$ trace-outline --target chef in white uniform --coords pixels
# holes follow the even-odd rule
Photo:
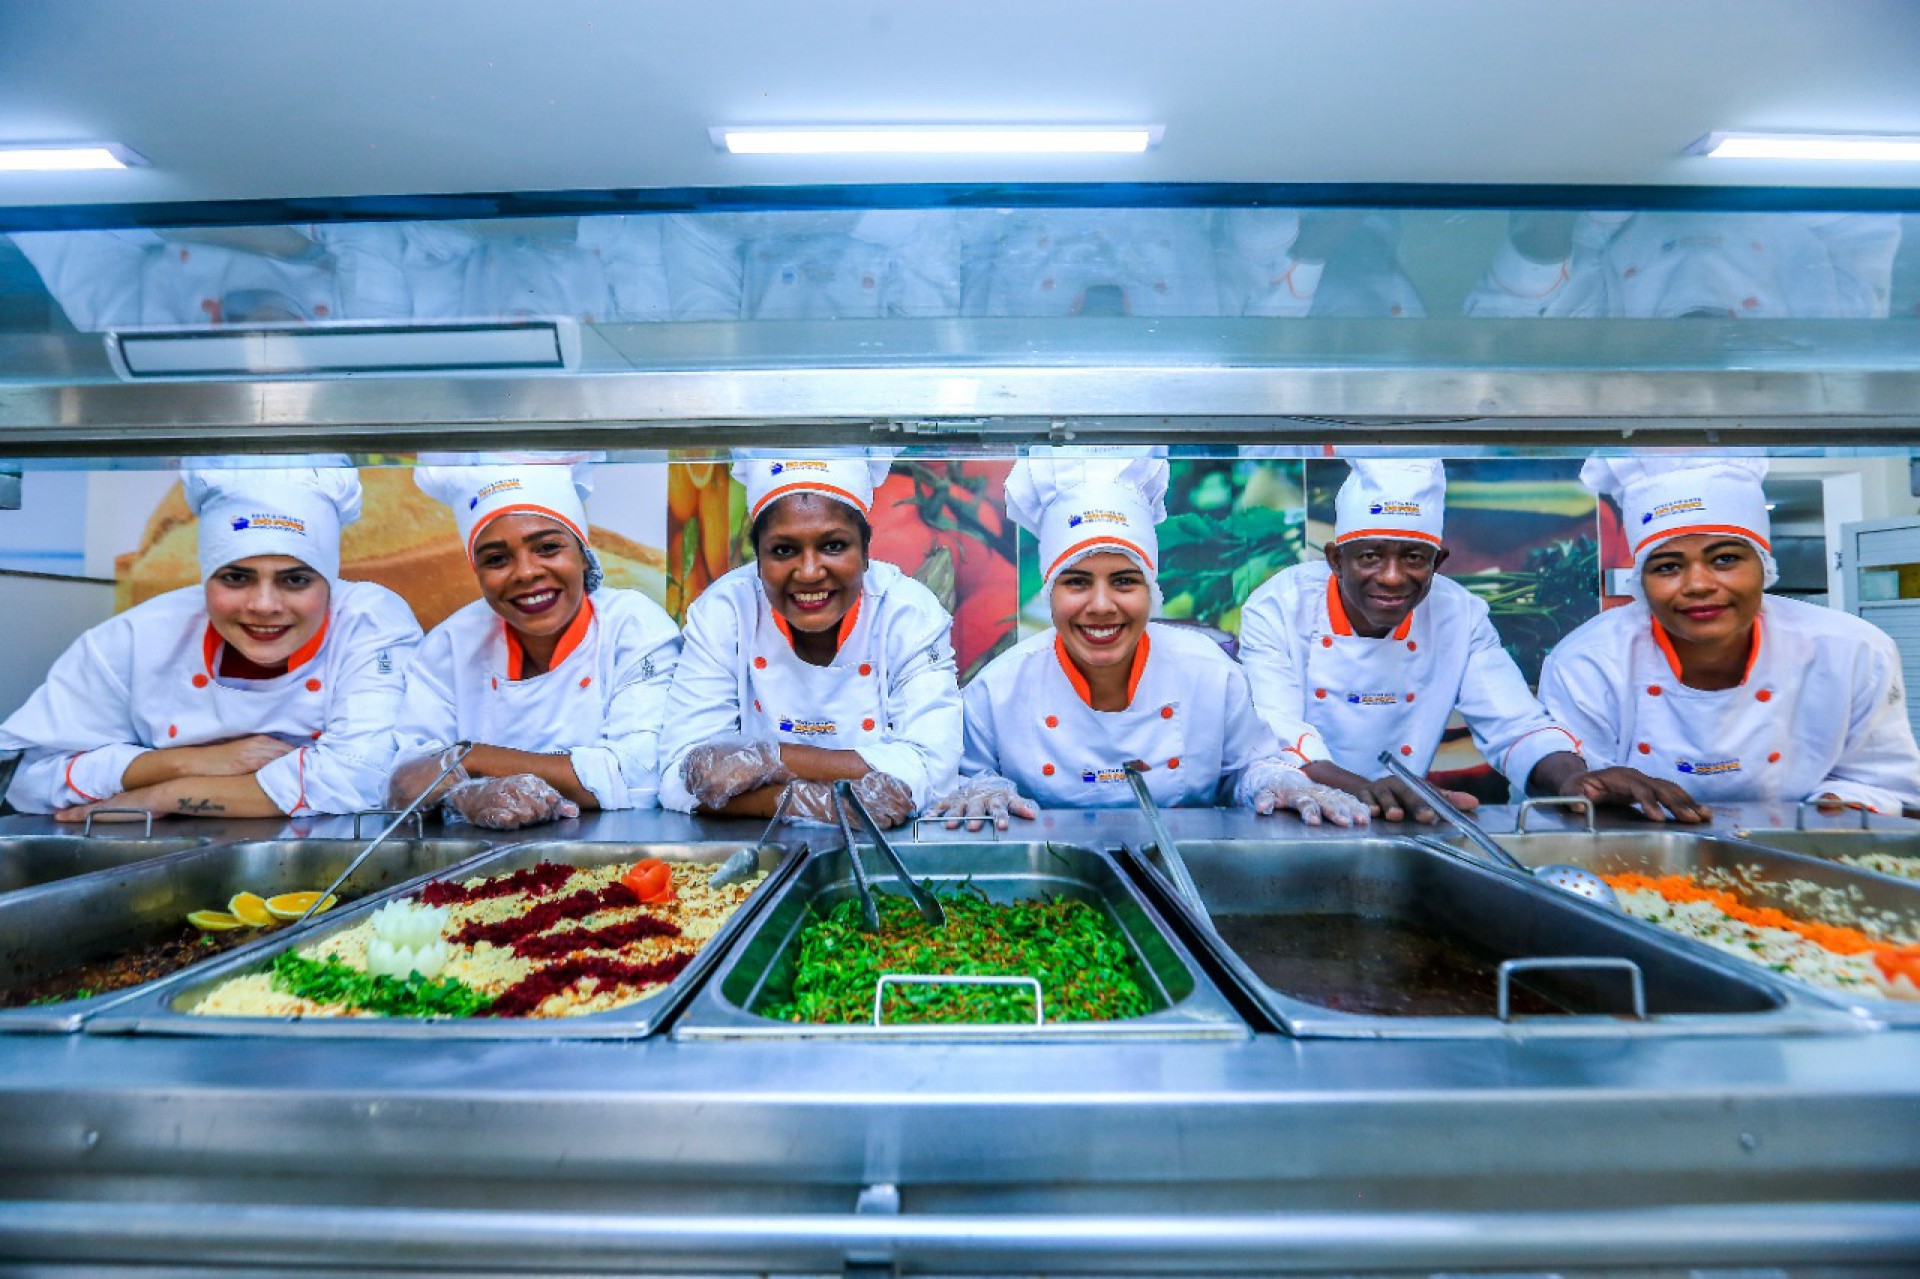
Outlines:
[[[1284,570],[1257,589],[1242,608],[1241,651],[1258,711],[1309,777],[1363,798],[1378,817],[1433,822],[1438,816],[1377,761],[1386,750],[1419,775],[1429,770],[1452,712],[1459,709],[1481,753],[1518,791],[1583,797],[1600,802],[1639,804],[1649,816],[1704,820],[1706,815],[1680,789],[1625,768],[1589,769],[1576,734],[1555,722],[1532,694],[1494,629],[1485,602],[1437,572],[1447,555],[1442,539],[1446,479],[1440,462],[1429,460],[1356,460],[1336,500],[1336,532],[1322,562]],[[1463,809],[1474,806],[1474,797],[1457,791],[1448,796]]]
[[[1920,802],[1920,753],[1909,721],[1898,653],[1891,637],[1860,617],[1764,593],[1777,577],[1763,487],[1764,460],[1728,459],[1691,465],[1652,457],[1591,460],[1582,480],[1618,501],[1634,552],[1635,602],[1594,617],[1556,646],[1543,667],[1541,697],[1580,738],[1590,759],[1633,765],[1684,786],[1703,803],[1828,798],[1888,813]]]
[[[868,559],[873,491],[885,479],[890,464],[860,456],[741,454],[732,471],[746,489],[755,561],[721,576],[695,600],[689,611],[664,729],[661,804],[667,808],[766,818],[783,799],[794,819],[833,820],[832,782],[848,779],[879,822],[897,825],[952,785],[961,749],[961,714],[949,615],[929,590],[892,565]]]
[[[0,727],[0,748],[27,751],[7,797],[18,810],[80,820],[96,807],[139,808],[151,813],[237,817],[346,813],[378,806],[384,800],[405,665],[421,636],[405,601],[379,585],[339,580],[339,528],[359,514],[360,482],[343,457],[338,467],[265,470],[212,469],[183,471],[184,496],[197,517],[202,586],[169,591],[88,630],[57,660],[41,688]]]
[[[1366,823],[1366,808],[1340,792],[1312,784],[1298,768],[1281,759],[1279,743],[1254,712],[1244,674],[1213,640],[1197,631],[1148,621],[1158,599],[1156,525],[1164,518],[1168,468],[1165,458],[1119,450],[1041,448],[1015,465],[1005,488],[1010,517],[1037,538],[1054,625],[995,658],[966,688],[965,782],[936,811],[956,821],[989,819],[1004,829],[1008,813],[1033,818],[1036,807],[1124,807],[1136,802],[1125,766],[1138,760],[1156,804],[1165,807],[1234,804],[1265,812],[1294,808],[1309,822]]]
[[[606,587],[589,544],[585,498],[591,490],[590,464],[536,459],[493,459],[477,465],[425,465],[414,473],[419,487],[451,508],[483,597],[455,612],[426,636],[409,670],[398,730],[400,769],[393,799],[404,804],[439,773],[443,750],[462,739],[476,744],[442,798],[443,810],[475,824],[504,830],[578,814],[580,810],[652,807],[657,801],[659,736],[679,649],[679,631],[665,611],[640,592]]]

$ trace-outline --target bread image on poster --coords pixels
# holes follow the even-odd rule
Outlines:
[[[363,487],[363,516],[342,532],[342,577],[348,580],[373,582],[396,592],[408,602],[423,629],[428,629],[480,595],[450,511],[416,487],[410,468],[373,467],[360,470]],[[138,547],[115,559],[115,606],[118,611],[180,587],[198,585],[197,524],[176,482],[168,489],[146,521]],[[589,527],[589,538],[603,565],[608,586],[638,589],[660,602],[666,593],[664,551],[597,523]],[[633,468],[658,473],[665,468]]]

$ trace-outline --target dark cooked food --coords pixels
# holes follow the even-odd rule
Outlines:
[[[870,1023],[877,981],[884,974],[1034,977],[1041,984],[1046,1022],[1121,1020],[1150,1012],[1129,945],[1117,926],[1097,907],[1069,898],[996,904],[974,889],[939,893],[948,921],[944,929],[928,925],[905,898],[876,895],[881,927],[876,935],[858,931],[859,902],[846,900],[804,925],[798,940],[792,994],[761,1009],[762,1015],[779,1020],[818,1024]],[[885,1013],[886,1023],[1032,1023],[1035,1014],[1030,989],[1004,986],[889,985]]]
[[[226,932],[205,932],[190,926],[178,929],[162,939],[118,955],[66,968],[31,982],[0,991],[0,1008],[13,1008],[95,997],[165,977],[200,961],[258,939],[262,934],[250,929]]]

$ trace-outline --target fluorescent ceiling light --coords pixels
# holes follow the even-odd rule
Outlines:
[[[577,338],[572,324],[550,320],[503,325],[393,326],[323,329],[207,330],[109,333],[109,350],[124,378],[188,378],[555,370],[570,368],[577,358]]]
[[[108,143],[67,146],[0,144],[0,173],[19,172],[69,172],[116,170],[146,163],[142,157],[124,146]]]
[[[1920,163],[1920,136],[1892,134],[1840,134],[1769,132],[1716,132],[1697,140],[1687,151],[1711,158]]]
[[[1003,127],[955,126],[889,126],[883,127],[791,128],[715,128],[709,131],[716,146],[732,154],[887,154],[1138,154],[1160,141],[1162,126],[1099,127],[1035,126]]]

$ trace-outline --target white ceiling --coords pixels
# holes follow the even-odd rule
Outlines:
[[[1683,156],[1682,147],[1712,128],[1920,131],[1920,4],[1910,0],[1239,0],[475,0],[0,0],[0,142],[120,141],[147,156],[152,168],[117,174],[0,175],[0,206],[648,187],[924,182],[1212,182],[1920,186],[1920,167],[1715,162]],[[715,153],[706,130],[719,124],[1020,121],[1164,124],[1164,144],[1146,157],[929,160],[733,157]]]

